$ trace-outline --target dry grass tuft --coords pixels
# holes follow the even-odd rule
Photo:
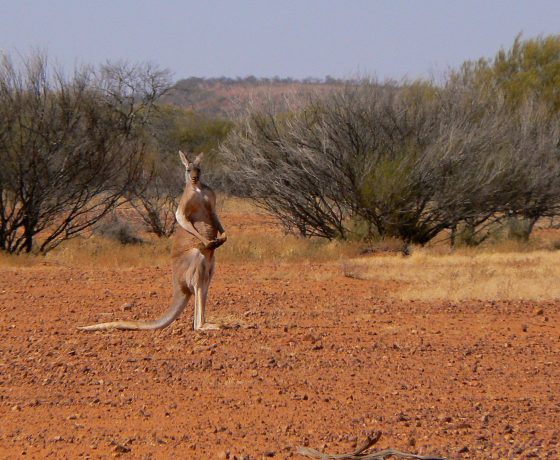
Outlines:
[[[157,266],[166,266],[170,264],[171,239],[163,239],[151,238],[142,244],[132,245],[124,245],[112,239],[100,236],[93,236],[89,238],[76,238],[65,243],[45,256],[24,255],[16,256],[0,254],[0,267],[21,267],[45,264],[85,267],[131,268]],[[273,261],[282,262],[321,262],[353,257],[359,254],[359,246],[354,244],[322,240],[311,240],[282,235],[278,233],[246,232],[228,234],[228,242],[216,251],[217,263]]]
[[[218,215],[222,215],[224,213],[247,214],[255,215],[256,214],[263,213],[251,200],[232,196],[224,195],[219,195],[216,204]]]
[[[560,298],[560,253],[551,251],[539,250],[528,252],[507,252],[504,248],[490,249],[466,249],[452,254],[439,253],[435,250],[418,250],[409,257],[396,256],[361,258],[345,262],[342,268],[345,276],[372,281],[396,283],[400,286],[389,295],[402,300],[469,300],[473,299],[488,300],[543,300]]]
[[[14,255],[10,254],[0,251],[0,267],[7,268],[14,268],[29,267],[34,266],[40,264],[43,260],[39,259],[37,256],[33,255],[24,254],[20,255]]]
[[[228,236],[228,242],[217,251],[219,261],[232,262],[239,261],[244,262],[271,261],[294,262],[321,262],[356,256],[359,252],[359,246],[355,244],[319,239],[304,239],[289,235],[254,233],[245,232]]]
[[[54,264],[69,266],[92,267],[109,267],[124,268],[133,267],[164,266],[170,264],[170,257],[171,239],[153,239],[144,244],[136,245],[125,245],[108,238],[94,236],[87,239],[78,238],[67,242],[41,259]]]

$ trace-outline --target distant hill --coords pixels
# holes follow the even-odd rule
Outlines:
[[[218,78],[204,78],[192,77],[177,81],[170,90],[162,99],[163,103],[179,106],[213,117],[220,117],[233,118],[243,113],[251,101],[260,102],[270,99],[277,103],[287,96],[304,97],[313,93],[321,92],[328,92],[345,83],[345,80],[339,80],[328,77],[323,80],[310,78],[303,80],[297,80],[289,78],[262,78],[250,77],[233,79],[224,77]]]

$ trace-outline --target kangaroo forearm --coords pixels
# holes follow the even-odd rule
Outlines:
[[[212,215],[214,223],[215,228],[217,229],[220,234],[224,233],[225,231],[216,213],[213,213]]]
[[[204,238],[196,229],[190,221],[178,210],[177,210],[175,214],[177,221],[182,228],[197,238],[204,243],[206,242]]]

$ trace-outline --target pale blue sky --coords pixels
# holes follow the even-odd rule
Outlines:
[[[67,69],[78,63],[96,63],[111,60],[149,61],[171,70],[175,79],[191,76],[225,76],[232,77],[254,75],[258,77],[289,76],[298,78],[331,76],[346,77],[366,74],[394,78],[440,75],[449,67],[456,67],[465,60],[493,56],[500,47],[509,47],[517,33],[522,32],[526,38],[542,34],[560,34],[560,0],[505,1],[479,0],[426,0],[422,1],[380,0],[279,0],[273,1],[227,0],[96,0],[0,0],[0,51],[27,53],[33,49],[45,50]]]

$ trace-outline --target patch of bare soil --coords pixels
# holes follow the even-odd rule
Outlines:
[[[350,452],[366,431],[380,430],[384,433],[377,446],[458,459],[558,458],[560,422],[560,302],[495,302],[429,303],[392,301],[387,294],[393,285],[345,277],[339,264],[223,264],[219,260],[208,306],[210,319],[228,326],[224,330],[201,333],[191,331],[192,307],[167,330],[152,332],[79,332],[74,327],[99,321],[157,317],[167,306],[170,293],[170,271],[167,267],[134,269],[75,269],[50,266],[0,269],[0,458],[105,458],[115,456],[134,458],[296,458],[296,446],[307,446],[329,452]]]

